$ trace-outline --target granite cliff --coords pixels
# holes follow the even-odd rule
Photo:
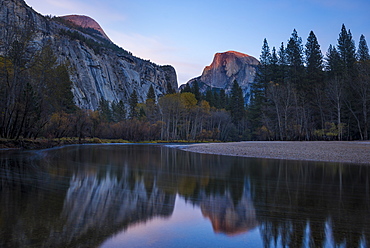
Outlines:
[[[195,78],[190,80],[187,84],[191,86],[194,82],[198,82],[201,92],[205,92],[207,90],[212,88],[214,90],[225,89],[226,93],[229,93],[232,87],[234,80],[236,80],[242,89],[247,104],[249,102],[250,94],[250,86],[254,81],[256,73],[256,69],[259,63],[257,59],[251,56],[238,52],[232,51],[228,51],[223,53],[216,53],[213,60],[212,64],[210,66],[206,66],[201,76]]]
[[[0,39],[2,43],[0,50],[0,56],[5,56],[6,44],[10,44],[27,30],[32,29],[33,33],[32,38],[28,43],[29,51],[39,50],[48,43],[57,57],[59,63],[68,63],[70,78],[73,83],[72,91],[76,105],[84,109],[96,110],[99,106],[99,100],[104,99],[111,102],[121,100],[127,103],[128,99],[132,92],[136,90],[140,101],[145,101],[148,90],[152,84],[157,96],[167,93],[170,88],[177,90],[177,78],[175,70],[171,65],[161,66],[134,56],[129,52],[113,44],[100,26],[93,19],[83,16],[68,16],[53,18],[40,15],[30,7],[22,0],[0,0]],[[17,34],[12,36],[8,34]]]
[[[85,28],[89,28],[98,31],[98,35],[99,34],[103,37],[108,40],[110,40],[108,36],[105,33],[101,26],[93,19],[87,16],[79,15],[68,15],[59,17],[74,24],[79,27]]]

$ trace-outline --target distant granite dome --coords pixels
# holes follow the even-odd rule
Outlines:
[[[83,28],[89,28],[93,29],[97,31],[105,38],[109,40],[110,40],[108,36],[105,33],[101,26],[93,19],[87,16],[81,15],[68,15],[64,16],[60,16],[60,18],[71,22],[74,24]]]
[[[234,51],[228,51],[221,53],[216,53],[213,60],[212,64],[210,66],[206,66],[201,76],[190,80],[187,84],[192,85],[195,81],[198,82],[201,92],[204,92],[211,88],[215,90],[225,89],[227,93],[231,90],[234,80],[236,80],[242,89],[245,98],[245,102],[248,103],[250,98],[250,85],[254,82],[256,73],[256,69],[259,64],[258,60],[252,56],[242,53]]]
[[[176,71],[171,65],[161,66],[134,56],[129,52],[113,44],[97,22],[86,16],[73,15],[55,18],[46,17],[36,12],[22,0],[1,0],[0,9],[0,42],[13,42],[11,34],[24,31],[31,26],[34,28],[28,51],[40,50],[46,45],[50,46],[59,63],[68,63],[69,75],[71,81],[75,104],[82,109],[97,110],[102,99],[111,103],[122,101],[127,105],[132,92],[136,91],[139,102],[145,102],[150,86],[153,86],[156,96],[159,97],[178,88]],[[4,46],[0,46],[0,56],[4,56]],[[95,29],[93,31],[87,32],[78,27]],[[64,22],[70,21],[73,25],[69,25]]]

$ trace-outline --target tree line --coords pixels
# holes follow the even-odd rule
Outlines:
[[[46,39],[42,43],[34,42],[37,33],[33,23],[29,21],[24,28],[8,25],[3,31],[4,37],[0,44],[1,53],[0,60],[0,138],[12,139],[31,138],[35,139],[40,137],[51,138],[76,137],[80,139],[87,137],[122,139],[133,141],[154,140],[237,140],[238,133],[228,111],[211,107],[206,100],[189,92],[176,93],[174,89],[168,87],[168,94],[161,97],[156,96],[152,85],[148,91],[147,100],[143,103],[139,103],[137,93],[133,90],[128,102],[108,102],[102,98],[99,109],[95,111],[78,108],[73,102],[72,85],[69,75],[70,67],[68,60],[62,64],[54,54],[51,42]],[[87,43],[87,39],[81,39],[80,42]],[[67,35],[63,32],[58,35]],[[74,36],[70,39],[78,38]]]
[[[252,86],[250,104],[246,107],[240,85],[235,80],[229,95],[222,89],[209,89],[205,93],[201,93],[197,82],[186,86],[178,93],[169,87],[168,94],[161,96],[156,95],[153,86],[148,89],[146,102],[139,103],[137,93],[133,90],[128,101],[111,102],[101,99],[99,109],[95,111],[81,109],[74,105],[71,89],[72,85],[68,73],[70,69],[68,63],[61,64],[53,53],[51,44],[47,42],[40,47],[32,41],[35,34],[32,26],[22,31],[14,27],[8,27],[7,36],[1,42],[2,55],[0,59],[0,137],[12,139],[45,137],[50,138],[75,137],[81,138],[90,137],[136,141],[151,140],[213,140],[228,141],[251,140],[341,140],[368,139],[370,86],[370,58],[365,36],[361,36],[357,51],[350,31],[343,25],[336,46],[330,45],[327,54],[323,56],[315,34],[311,30],[305,46],[295,29],[287,44],[282,43],[279,49],[269,47],[267,40],[264,40],[255,82]]]
[[[361,35],[357,51],[351,33],[343,23],[337,45],[330,45],[327,54],[323,56],[319,43],[313,31],[311,31],[304,46],[296,30],[294,30],[287,44],[282,43],[278,50],[274,47],[270,49],[267,40],[264,40],[260,57],[260,64],[255,84],[253,85],[251,103],[248,107],[248,117],[251,134],[253,139],[273,140],[352,140],[357,139],[366,140],[370,137],[368,133],[369,125],[370,77],[370,59],[369,52],[365,37]]]
[[[75,112],[76,108],[73,102],[73,96],[71,90],[72,84],[69,79],[68,68],[68,64],[57,63],[57,59],[52,50],[50,43],[46,41],[41,48],[39,43],[33,42],[35,35],[33,23],[28,23],[24,29],[14,26],[7,26],[3,31],[4,37],[0,43],[1,52],[0,61],[0,137],[9,139],[30,138],[36,138],[43,134],[52,114],[58,111],[63,111],[67,113]]]
[[[211,105],[206,99],[206,94],[201,94],[196,86],[185,89],[181,92],[170,91],[165,95],[160,97],[156,96],[153,86],[150,86],[144,103],[139,103],[137,94],[135,90],[131,93],[127,104],[121,101],[112,103],[102,99],[98,111],[92,111],[90,110],[85,112],[84,118],[80,118],[80,120],[85,119],[84,126],[79,129],[83,132],[81,136],[97,137],[101,138],[110,139],[119,138],[133,141],[168,140],[166,141],[191,140],[220,140],[225,141],[242,139],[245,128],[238,120],[237,114],[223,108],[217,108]],[[229,106],[236,105],[236,95],[239,95],[239,103],[241,111],[244,115],[245,109],[242,92],[236,81],[230,96],[224,95],[225,99],[225,105],[227,101]],[[56,118],[51,122],[59,122],[63,116],[53,116]],[[63,122],[67,124],[62,126],[67,127],[69,122],[67,117]],[[74,130],[70,126],[69,130]]]

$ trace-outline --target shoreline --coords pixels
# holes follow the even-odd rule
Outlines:
[[[364,164],[370,165],[370,141],[243,141],[241,142],[192,144],[181,150],[200,153],[232,156],[260,158],[291,160],[329,162]]]

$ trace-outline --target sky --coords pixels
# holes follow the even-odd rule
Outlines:
[[[59,16],[73,14],[86,15],[96,20],[114,43],[131,52],[136,56],[153,62],[160,65],[171,65],[175,67],[177,73],[179,85],[186,83],[190,79],[201,75],[204,67],[211,64],[215,53],[232,50],[245,53],[259,59],[264,37],[268,41],[270,48],[274,46],[278,48],[283,41],[285,45],[295,28],[305,44],[311,29],[316,35],[324,55],[330,44],[336,45],[342,24],[350,29],[357,48],[360,35],[364,35],[370,45],[370,0],[199,0],[178,1],[170,0],[59,0],[25,0],[28,5],[38,12],[44,15]]]

